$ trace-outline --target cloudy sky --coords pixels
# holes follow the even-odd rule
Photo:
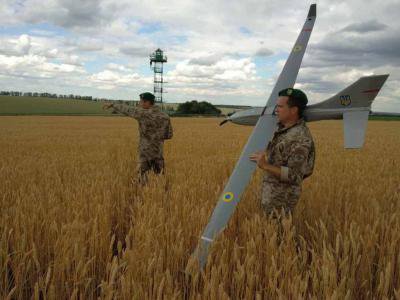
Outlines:
[[[211,0],[194,1],[188,0],[148,1],[124,0],[0,0],[0,90],[43,91],[61,94],[77,94],[116,99],[136,99],[140,92],[153,90],[152,73],[149,67],[149,54],[159,47],[164,50],[169,59],[165,69],[168,93],[165,97],[166,102],[180,102],[194,99],[210,101],[215,104],[237,104],[263,106],[305,20],[311,1],[263,0]],[[389,78],[372,108],[379,111],[400,111],[400,0],[370,1],[359,0],[339,1],[317,0],[317,18],[307,51],[297,81],[297,87],[304,89],[313,103],[323,100],[364,75],[390,73]]]

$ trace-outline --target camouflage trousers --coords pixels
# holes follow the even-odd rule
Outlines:
[[[145,160],[141,160],[138,164],[138,174],[139,182],[146,185],[147,181],[148,173],[151,172],[158,174],[163,173],[165,167],[163,158],[155,158],[157,159]]]
[[[283,213],[286,215],[293,213],[293,211],[300,197],[301,191],[301,186],[289,185],[285,183],[278,183],[266,181],[263,181],[262,188],[261,205],[265,213],[269,216],[276,218]]]

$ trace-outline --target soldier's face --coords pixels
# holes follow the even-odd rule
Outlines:
[[[290,121],[292,121],[296,118],[297,114],[297,108],[295,107],[289,107],[288,102],[287,104],[289,97],[287,96],[280,96],[277,101],[277,106],[276,104],[275,112],[280,122],[283,123]]]
[[[150,108],[151,104],[149,101],[146,101],[142,99],[140,99],[140,106],[145,109],[146,109]]]

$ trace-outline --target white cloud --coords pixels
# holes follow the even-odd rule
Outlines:
[[[27,35],[25,34],[20,36],[16,44],[16,48],[15,46],[16,51],[25,55],[26,54],[28,54],[31,47],[31,38]]]
[[[101,72],[92,75],[88,78],[91,83],[95,86],[101,89],[110,89],[108,90],[115,89],[121,87],[126,87],[128,88],[134,86],[138,86],[141,84],[147,84],[151,82],[151,78],[145,78],[136,73],[130,74],[125,74],[126,70],[119,70],[117,71],[108,69]],[[117,69],[115,65],[112,65],[112,68]],[[118,71],[122,71],[123,72],[118,72]]]
[[[0,55],[0,73],[10,76],[15,77],[22,76],[20,77],[43,78],[52,78],[69,75],[69,74],[73,73],[76,75],[86,74],[82,67],[79,67],[75,65],[67,64],[59,64],[51,63],[47,61],[46,57],[42,56],[34,55],[14,56],[10,56]]]
[[[195,78],[205,78],[211,81],[216,80],[226,80],[230,81],[247,80],[252,80],[256,79],[256,75],[255,64],[248,58],[239,59],[223,58],[221,60],[217,61],[213,64],[209,65],[193,63],[195,60],[188,60],[177,64],[175,70],[168,73],[168,77],[172,80],[177,81]]]
[[[11,55],[24,55],[28,54],[32,46],[32,44],[31,39],[29,35],[24,34],[20,36],[15,38],[8,38],[10,39],[4,38],[5,37],[0,38],[1,43],[0,46],[0,53]]]

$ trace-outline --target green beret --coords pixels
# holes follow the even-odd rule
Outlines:
[[[305,107],[307,105],[308,101],[306,94],[302,91],[298,89],[291,88],[287,88],[282,90],[277,94],[280,96],[289,96],[289,97],[297,99],[301,104],[301,105]]]
[[[155,100],[155,96],[151,93],[150,92],[147,92],[143,93],[139,95],[141,99],[149,101],[153,101]]]

